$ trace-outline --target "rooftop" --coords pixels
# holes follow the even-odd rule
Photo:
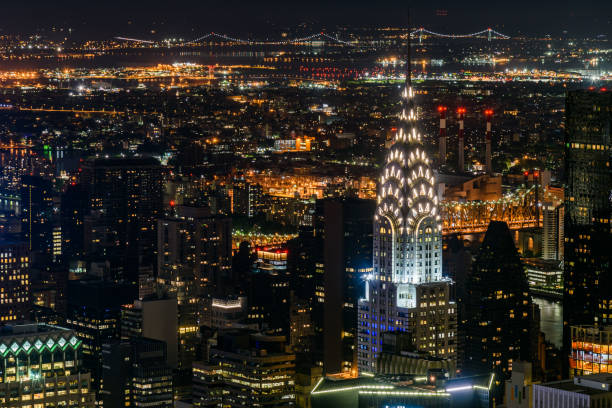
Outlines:
[[[5,326],[0,328],[0,341],[7,337],[12,337],[29,336],[35,334],[43,334],[53,332],[67,332],[71,330],[69,329],[58,326],[50,325],[42,323],[33,323],[29,324],[10,326]]]
[[[572,380],[567,380],[541,384],[537,386],[552,388],[564,391],[589,395],[596,395],[610,392],[610,387],[612,384],[612,374],[607,374],[596,374],[585,376],[580,376],[576,377]]]

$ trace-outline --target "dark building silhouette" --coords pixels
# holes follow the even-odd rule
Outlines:
[[[308,314],[307,318],[312,329],[307,333],[308,338],[291,336],[291,342],[295,349],[297,359],[299,363],[303,362],[309,365],[320,365],[323,361],[323,341],[324,281],[323,246],[322,226],[320,228],[302,227],[299,232],[298,237],[287,242],[288,251],[287,268],[291,276],[292,304],[292,310],[297,312],[292,315],[297,318],[301,314]],[[301,346],[294,347],[296,343]],[[305,307],[308,311],[302,311]]]
[[[232,213],[250,218],[258,215],[261,210],[262,198],[263,191],[260,185],[250,183],[243,178],[240,178],[233,181],[232,191]]]
[[[133,303],[138,294],[136,285],[109,282],[105,281],[69,281],[67,289],[67,313],[66,326],[72,329],[83,341],[83,365],[91,371],[93,388],[98,390],[102,364],[101,356],[102,344],[120,339],[120,327],[121,305]]]
[[[528,292],[528,282],[523,266],[506,222],[491,221],[473,265],[473,269],[466,286],[467,291],[466,310],[463,327],[465,338],[465,360],[462,367],[466,374],[479,374],[496,371],[499,379],[509,378],[513,362],[520,360],[532,361],[531,336],[537,336],[537,332],[532,334],[532,302]]]
[[[101,398],[104,406],[111,407],[123,407],[127,406],[140,407],[165,408],[173,407],[173,374],[172,369],[167,363],[166,342],[143,337],[139,337],[126,341],[117,341],[103,345],[101,353],[103,364]]]
[[[86,192],[88,213],[84,218],[84,243],[85,251],[91,258],[109,260],[113,264],[111,278],[116,279],[124,279],[134,282],[138,282],[138,268],[142,265],[148,266],[153,265],[156,240],[155,227],[163,207],[162,192],[162,169],[159,161],[153,158],[92,158],[82,163],[81,184]]]
[[[612,267],[611,263],[612,245],[610,226],[612,219],[612,146],[611,139],[612,109],[612,92],[595,90],[569,91],[566,100],[565,168],[566,187],[565,192],[564,299],[564,363],[567,365],[570,347],[570,327],[580,325],[607,325],[612,323]]]
[[[371,200],[349,199],[331,199],[324,202],[324,331],[324,370],[328,373],[336,373],[345,371],[356,370],[356,359],[358,300],[365,290],[364,282],[367,274],[372,274],[373,244],[372,221],[374,216],[375,202]]]
[[[61,232],[59,222],[59,211],[55,214],[54,207],[54,192],[51,181],[38,176],[22,175],[20,192],[22,227],[21,225],[22,238],[27,243],[34,262],[43,266],[47,265],[61,254]],[[54,234],[58,241],[54,244]]]
[[[83,255],[84,243],[84,235],[83,222],[87,207],[87,198],[86,191],[80,183],[68,186],[61,196],[60,217],[62,236],[62,255],[66,262],[81,259]]]

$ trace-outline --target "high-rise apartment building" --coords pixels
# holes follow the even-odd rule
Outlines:
[[[261,210],[262,204],[262,199],[263,191],[261,185],[250,183],[243,178],[241,178],[234,181],[231,192],[232,204],[232,213],[250,218],[258,215]]]
[[[538,334],[531,329],[533,316],[532,303],[526,274],[508,226],[505,222],[491,221],[473,265],[473,269],[467,283],[466,313],[462,320],[463,324],[460,328],[460,334],[465,337],[465,354],[462,366],[464,373],[473,374],[495,371],[500,379],[509,377],[512,370],[513,362],[520,361],[533,361],[532,356],[533,349],[531,342]]]
[[[162,167],[155,158],[135,158],[92,158],[82,163],[81,182],[86,195],[88,214],[84,219],[84,251],[92,258],[109,260],[121,266],[113,279],[126,279],[132,282],[138,282],[138,265],[154,265],[153,255],[155,248],[155,231],[157,220],[161,215],[163,205],[162,194]]]
[[[43,324],[28,324],[15,326],[4,326],[0,331],[0,402],[0,406],[9,408],[56,407],[91,408],[95,407],[95,395],[92,391],[90,374],[81,363],[81,339],[71,330],[65,328]]]
[[[374,218],[373,272],[366,283],[365,298],[359,301],[358,353],[359,371],[375,372],[377,359],[381,352],[384,331],[410,332],[416,350],[447,358],[456,358],[456,306],[450,299],[449,280],[442,277],[442,232],[434,174],[430,166],[431,162],[424,149],[422,137],[417,128],[417,110],[414,100],[415,93],[410,80],[410,58],[408,57],[406,84],[402,92],[403,101],[399,127],[394,142],[389,149],[380,178],[376,212]]]
[[[611,133],[612,123],[612,91],[600,90],[580,90],[569,92],[566,97],[565,170],[566,183],[565,198],[564,297],[564,348],[567,357],[570,350],[570,327],[576,325],[604,325],[612,323],[612,250],[611,226],[612,216],[612,149]]]
[[[207,207],[199,207],[177,206],[175,216],[157,220],[157,272],[158,282],[171,294],[177,298],[180,306],[187,303],[189,299],[201,295],[206,286],[228,276],[231,270],[232,252],[231,218],[222,216],[213,216]]]

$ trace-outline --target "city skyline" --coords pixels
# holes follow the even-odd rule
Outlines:
[[[240,2],[108,2],[103,5],[63,0],[27,8],[14,2],[0,17],[0,406],[16,408],[62,407],[241,408],[260,406],[295,408],[359,407],[538,408],[604,407],[612,405],[612,268],[609,250],[612,245],[612,55],[608,40],[609,5],[602,3],[440,3],[409,5],[397,1],[320,3]]]

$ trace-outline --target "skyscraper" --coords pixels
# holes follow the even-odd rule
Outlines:
[[[415,348],[442,357],[454,357],[456,353],[456,307],[449,297],[449,280],[442,278],[442,228],[438,211],[438,198],[435,191],[435,179],[417,127],[417,111],[414,99],[415,92],[411,84],[410,47],[408,43],[406,83],[402,93],[403,100],[399,126],[393,143],[389,150],[381,175],[374,219],[373,273],[366,283],[365,298],[359,301],[358,363],[360,371],[374,372],[382,346],[382,334],[386,331],[410,332]]]
[[[460,331],[465,334],[465,359],[462,369],[469,374],[479,374],[497,370],[498,378],[509,376],[513,362],[520,360],[531,361],[531,336],[537,336],[537,332],[531,333],[532,310],[527,277],[506,222],[492,221],[489,225],[473,266],[472,274],[468,278],[467,285],[466,312],[462,320],[466,322]]]
[[[50,181],[38,176],[24,175],[21,179],[21,185],[20,194],[22,213],[22,232],[23,240],[27,242],[30,252],[40,257],[40,263],[44,265],[53,258],[54,249],[53,243],[54,228],[59,229],[59,223],[54,223],[54,214],[53,191],[52,185]]]
[[[372,218],[376,204],[371,200],[349,199],[333,199],[325,201],[324,208],[324,294],[323,335],[324,369],[327,374],[355,370],[358,305],[358,300],[364,289],[363,278],[372,273]]]
[[[82,166],[81,180],[87,199],[87,208],[90,214],[84,219],[85,252],[93,259],[109,260],[118,267],[112,279],[124,279],[134,282],[138,282],[138,266],[142,265],[149,266],[154,264],[155,234],[156,223],[161,214],[163,204],[162,195],[162,169],[159,161],[153,158],[134,157],[136,158],[93,158],[84,162]]]
[[[612,145],[610,132],[612,125],[612,92],[603,90],[581,90],[569,92],[566,99],[565,170],[566,183],[565,197],[564,300],[564,341],[566,356],[569,356],[570,327],[575,325],[612,324],[612,268],[611,261],[612,235],[610,230],[612,218]]]

